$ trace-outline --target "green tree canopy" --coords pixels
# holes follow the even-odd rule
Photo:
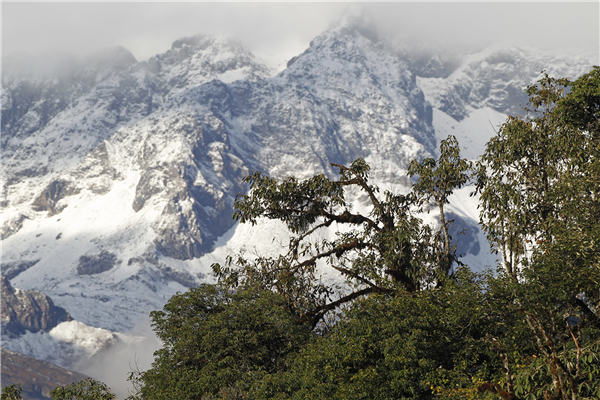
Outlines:
[[[1,393],[0,398],[2,400],[20,400],[22,399],[21,395],[22,391],[22,389],[20,385],[10,384],[11,385],[4,386]]]
[[[106,384],[90,378],[62,386],[58,386],[50,392],[51,400],[111,400],[115,399],[115,395],[111,391]]]
[[[522,373],[506,372],[506,390],[518,396],[542,396],[553,399],[573,399],[598,394],[598,385],[590,385],[593,376],[597,376],[598,368],[588,369],[585,363],[592,360],[598,348],[598,315],[600,275],[600,133],[598,120],[600,105],[600,69],[596,68],[572,83],[565,79],[554,79],[546,75],[536,84],[528,88],[531,106],[524,117],[510,117],[497,135],[490,140],[478,166],[478,190],[480,194],[481,222],[490,240],[503,256],[503,272],[492,287],[501,294],[494,308],[506,322],[517,316],[527,329],[529,341],[511,344],[506,334],[503,340],[519,355],[533,357],[526,362],[516,359],[506,361],[507,366],[529,365]],[[533,381],[523,376],[535,375]]]
[[[472,165],[468,160],[461,158],[458,141],[455,136],[450,136],[440,142],[440,155],[438,159],[428,158],[421,161],[412,160],[409,166],[408,173],[413,177],[417,176],[413,186],[413,191],[420,203],[427,203],[433,201],[438,207],[441,225],[440,230],[443,241],[443,249],[440,253],[440,258],[439,262],[442,272],[446,274],[450,271],[453,263],[456,259],[455,249],[451,244],[451,239],[448,229],[449,222],[446,218],[444,206],[449,203],[449,197],[454,191],[467,183],[470,178]]]
[[[459,269],[455,280],[439,288],[401,295],[376,294],[355,301],[331,331],[308,344],[292,359],[288,369],[265,377],[254,389],[250,398],[261,399],[432,399],[442,395],[442,388],[450,387],[462,395],[474,392],[473,383],[490,379],[498,362],[494,354],[483,338],[487,329],[482,282],[466,269]]]
[[[163,349],[157,350],[152,368],[132,378],[140,389],[137,397],[145,399],[230,399],[239,398],[245,394],[251,384],[265,374],[274,372],[284,367],[284,358],[305,344],[309,337],[310,328],[295,315],[281,296],[267,291],[242,290],[232,293],[212,284],[203,286],[172,297],[162,311],[156,311],[151,314],[154,329],[164,343]]]

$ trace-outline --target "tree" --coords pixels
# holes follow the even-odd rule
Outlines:
[[[464,395],[476,379],[483,381],[493,376],[496,368],[493,353],[481,338],[487,329],[483,304],[484,293],[481,286],[484,282],[462,267],[457,272],[455,280],[441,287],[405,295],[376,294],[359,299],[352,303],[332,330],[314,340],[301,349],[290,362],[290,368],[265,377],[251,392],[251,398],[258,399],[432,399],[442,397],[444,389],[450,388],[464,399]]]
[[[282,220],[295,236],[291,239],[287,253],[276,257],[259,257],[253,260],[231,257],[225,266],[213,265],[219,280],[218,285],[207,285],[173,297],[164,308],[151,314],[154,329],[165,345],[156,353],[152,369],[131,376],[138,389],[133,398],[153,399],[174,398],[255,398],[265,380],[290,368],[299,351],[315,338],[314,328],[329,311],[368,295],[415,293],[426,288],[448,271],[439,252],[442,238],[412,214],[417,207],[415,194],[397,195],[387,192],[380,198],[378,188],[368,183],[369,166],[359,158],[350,167],[334,164],[340,174],[339,180],[330,180],[322,174],[301,182],[292,177],[280,182],[259,173],[252,174],[247,180],[251,186],[250,194],[237,198],[235,219],[254,223],[260,217]],[[341,293],[317,279],[317,264],[322,261],[343,275],[353,290],[349,293]],[[317,242],[312,239],[312,234],[335,224],[349,227],[331,239]],[[353,210],[348,195],[365,194],[371,207],[370,213],[362,214]]]
[[[449,245],[441,245],[441,237],[414,215],[417,197],[413,194],[404,195],[386,192],[380,197],[378,187],[369,183],[369,165],[359,158],[348,167],[337,164],[331,164],[338,169],[340,178],[334,181],[321,174],[301,182],[292,177],[279,182],[258,172],[252,174],[246,179],[250,186],[250,193],[237,198],[234,217],[241,222],[256,223],[258,217],[283,221],[293,235],[287,253],[276,257],[260,257],[250,260],[240,257],[230,257],[224,267],[216,263],[213,267],[222,284],[232,287],[255,287],[280,293],[297,310],[315,326],[326,313],[363,296],[375,293],[391,293],[400,290],[411,293],[429,286],[448,272],[448,257],[439,251],[449,253]],[[341,274],[353,290],[342,293],[318,280],[317,265],[321,261]],[[462,184],[462,171],[458,177],[442,173],[443,165],[436,178],[444,189],[444,202],[454,188]],[[368,201],[369,212],[364,214],[354,211],[349,197],[363,195]],[[332,226],[343,227],[334,239],[314,240],[315,234]],[[456,161],[459,152],[449,144],[441,150],[448,158],[447,163]],[[444,219],[444,230],[447,236],[447,223]],[[420,169],[425,174],[427,167]]]
[[[454,191],[468,182],[471,172],[471,162],[460,157],[460,152],[457,139],[453,136],[449,136],[440,142],[440,155],[438,159],[426,158],[420,162],[416,160],[411,161],[408,171],[411,177],[418,177],[413,186],[413,191],[417,196],[419,203],[428,203],[432,201],[437,205],[440,215],[440,233],[443,238],[443,249],[440,253],[441,258],[438,262],[444,275],[451,271],[452,265],[457,260],[455,249],[451,245],[451,238],[448,232],[449,221],[447,221],[444,210],[445,205],[449,203],[449,197]]]
[[[214,285],[204,285],[199,288],[172,297],[162,310],[151,313],[153,328],[165,345],[156,352],[152,368],[131,377],[139,390],[133,398],[154,399],[232,399],[243,398],[251,385],[265,374],[272,373],[283,368],[285,356],[299,349],[309,338],[310,328],[291,312],[286,302],[278,295],[271,292],[244,290],[233,293]]]
[[[22,394],[22,389],[20,385],[10,384],[12,385],[3,386],[2,391],[0,398],[2,400],[20,400],[22,399],[21,392]]]
[[[52,400],[110,400],[115,399],[115,395],[110,390],[107,385],[91,378],[87,378],[64,386],[58,386],[49,393]]]
[[[553,79],[546,75],[536,84],[527,88],[532,108],[525,117],[510,117],[497,135],[489,141],[478,166],[478,190],[480,194],[481,222],[490,240],[502,254],[504,273],[493,286],[505,298],[494,308],[506,320],[511,321],[510,314],[520,316],[526,325],[534,351],[523,354],[536,359],[525,364],[544,370],[535,372],[537,380],[516,388],[519,374],[514,370],[515,379],[506,379],[506,389],[514,395],[540,392],[545,398],[574,399],[597,391],[597,386],[589,386],[590,376],[596,376],[598,369],[588,370],[588,377],[584,377],[584,360],[598,348],[598,314],[600,275],[600,225],[597,217],[600,213],[600,123],[600,69],[596,68],[572,83],[565,79]],[[505,345],[531,348],[522,342]],[[512,364],[523,365],[519,360],[512,360]]]

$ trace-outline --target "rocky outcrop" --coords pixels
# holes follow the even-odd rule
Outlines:
[[[62,198],[69,195],[75,194],[79,191],[70,185],[69,181],[59,180],[54,180],[43,190],[33,202],[32,207],[35,211],[48,211],[52,215],[58,213],[63,209],[57,204]]]
[[[0,264],[0,270],[2,271],[2,275],[9,280],[12,279],[18,275],[31,267],[37,263],[39,259],[33,260],[22,260],[11,262],[4,263]]]
[[[112,269],[117,262],[117,258],[114,254],[107,251],[103,251],[98,254],[89,256],[85,255],[79,258],[79,263],[77,267],[77,271],[78,275],[90,275],[102,273]]]
[[[11,286],[9,279],[2,275],[0,282],[2,302],[0,315],[1,317],[1,334],[11,337],[19,336],[27,331],[33,332],[44,331],[48,331],[61,322],[68,321],[72,319],[68,312],[64,309],[55,305],[51,299],[41,292],[16,289]]]
[[[0,240],[4,240],[19,230],[22,226],[24,222],[28,217],[22,214],[16,214],[18,215],[6,219],[3,224],[0,228]]]

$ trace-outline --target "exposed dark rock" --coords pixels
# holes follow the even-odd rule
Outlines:
[[[48,331],[61,322],[73,319],[65,309],[54,305],[53,301],[46,295],[38,291],[22,290],[13,288],[7,277],[2,276],[0,281],[2,302],[1,307],[1,329],[2,335],[7,335],[10,337],[15,337],[28,331],[34,332],[43,331]]]
[[[129,259],[128,258],[127,265],[129,266],[135,264],[133,263],[143,264],[145,260],[143,257],[134,257]]]
[[[104,303],[109,302],[111,298],[108,296],[95,296],[94,298]]]
[[[203,255],[203,243],[202,236],[199,229],[199,221],[196,220],[196,215],[193,210],[188,210],[182,207],[180,196],[176,196],[169,201],[163,212],[165,219],[164,224],[158,228],[159,232],[159,236],[155,241],[158,251],[165,256],[183,260],[189,259]]]
[[[20,213],[17,217],[10,219],[5,220],[0,230],[0,239],[3,240],[7,238],[20,230],[24,222],[28,217]]]
[[[1,348],[1,376],[2,386],[13,384],[21,385],[23,391],[21,394],[24,400],[28,400],[49,399],[50,391],[58,385],[66,385],[87,378],[85,375],[62,368],[48,362],[39,360],[14,352]]]
[[[10,280],[34,265],[40,260],[38,259],[34,260],[25,260],[17,261],[2,263],[0,266],[1,272],[3,276]]]
[[[120,179],[121,175],[111,164],[106,143],[102,142],[89,154],[84,159],[79,168],[72,174],[73,180],[78,182],[85,181],[87,189],[96,194],[104,194],[108,192],[112,186],[113,181]]]
[[[167,233],[161,238],[156,240],[155,243],[158,251],[162,253],[163,255],[177,259],[186,260],[202,256],[204,253],[201,248],[201,243],[194,241],[188,241],[184,231]]]
[[[78,193],[79,190],[68,182],[63,180],[53,180],[32,203],[32,208],[36,211],[49,211],[50,214],[55,214],[63,210],[59,207],[57,207],[57,203],[64,197]]]
[[[185,287],[190,288],[198,286],[198,280],[194,276],[187,272],[174,270],[170,267],[166,266],[160,269],[162,274],[163,274],[164,278],[170,281],[174,281],[180,284]]]
[[[79,263],[77,269],[77,273],[80,275],[87,275],[98,274],[112,269],[117,262],[117,258],[116,255],[107,251],[103,251],[98,254],[90,256],[81,256],[79,259]]]
[[[135,197],[133,202],[132,207],[136,212],[140,210],[148,199],[164,190],[166,184],[165,180],[168,179],[166,172],[156,169],[149,169],[144,171],[140,178],[136,187]]]
[[[188,272],[183,270],[176,270],[165,264],[160,262],[156,254],[147,254],[141,257],[133,257],[128,260],[127,265],[137,264],[142,266],[141,273],[143,275],[152,275],[151,281],[156,282],[162,280],[176,282],[187,288],[197,287],[199,283],[205,278],[204,274],[199,273],[195,276]],[[155,268],[148,267],[153,265]]]
[[[13,173],[13,176],[8,178],[7,184],[11,184],[20,178],[27,177],[43,176],[48,173],[47,167],[43,166],[37,166],[39,167],[34,167],[18,170]]]

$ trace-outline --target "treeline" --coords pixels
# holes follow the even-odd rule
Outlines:
[[[163,310],[151,313],[153,328],[163,343],[150,369],[130,375],[135,390],[130,399],[567,399],[600,399],[600,68],[596,68],[574,81],[545,77],[527,89],[531,101],[523,117],[510,116],[475,164],[461,158],[455,137],[442,141],[439,158],[412,162],[408,170],[414,186],[408,195],[382,191],[369,181],[369,165],[359,158],[349,166],[336,165],[340,177],[332,180],[321,174],[302,182],[292,177],[280,182],[256,172],[247,178],[251,191],[237,199],[235,219],[254,224],[260,217],[284,222],[292,234],[286,253],[273,257],[230,256],[225,264],[212,266],[219,282],[173,296]],[[446,209],[452,191],[472,182],[479,197],[480,224],[501,260],[496,271],[476,274],[460,262]],[[55,389],[52,399],[111,399],[112,393],[100,383],[87,381],[88,390],[72,393],[81,383]],[[332,268],[346,280],[338,287],[320,278],[321,268]],[[426,225],[417,215],[433,208],[440,214],[440,226]],[[351,206],[357,198],[370,202],[370,213],[359,213]],[[318,234],[329,227],[341,228],[334,238]],[[11,387],[2,394],[3,399],[18,398],[17,388]]]

